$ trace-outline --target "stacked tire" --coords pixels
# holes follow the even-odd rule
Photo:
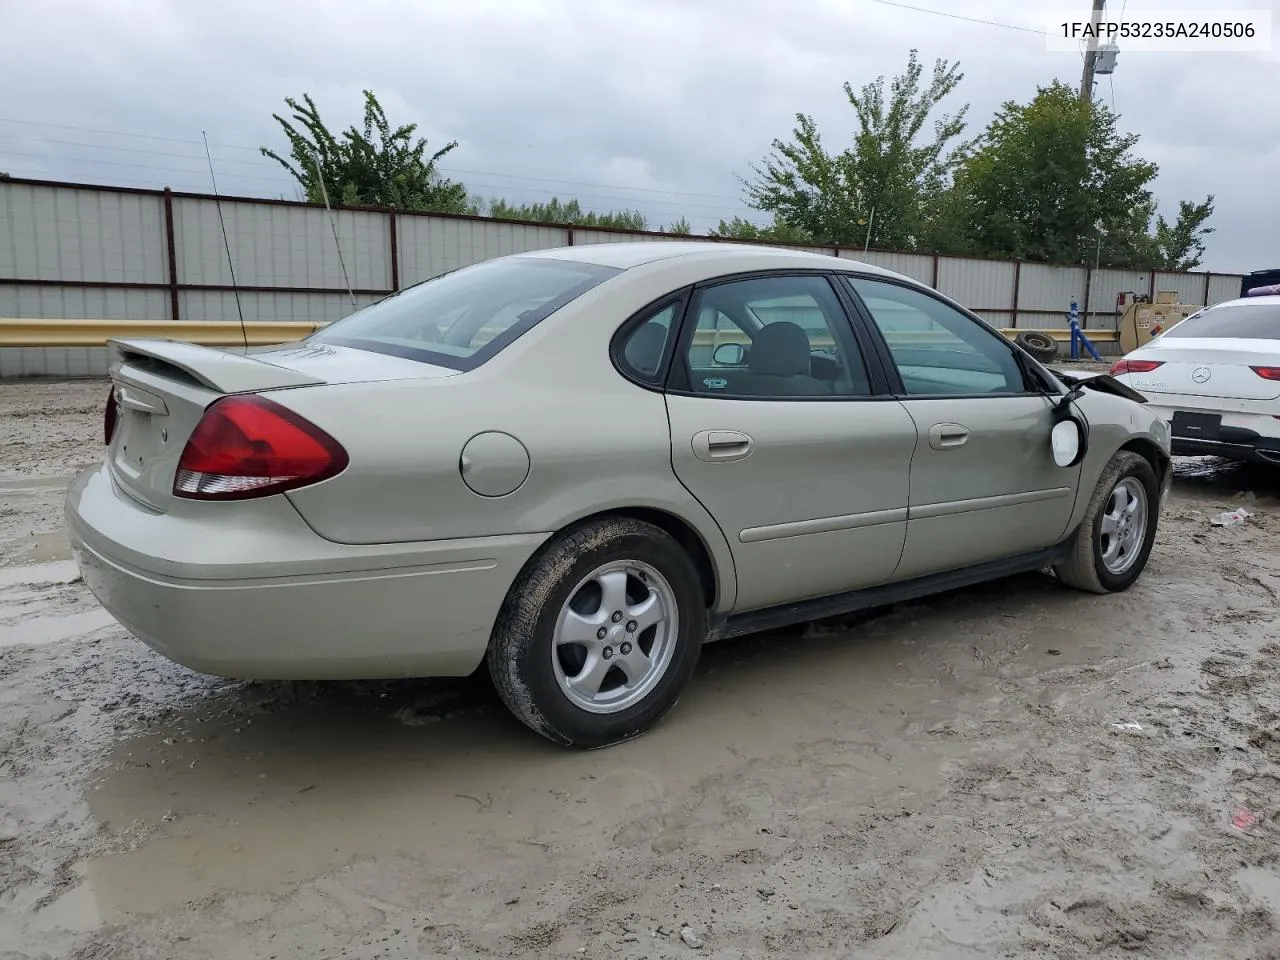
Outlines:
[[[1038,331],[1024,331],[1016,335],[1015,342],[1039,362],[1044,363],[1050,362],[1056,359],[1058,355],[1058,344],[1051,335]]]

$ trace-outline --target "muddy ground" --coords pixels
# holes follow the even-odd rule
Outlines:
[[[200,677],[155,656],[100,613],[69,563],[60,519],[61,490],[73,470],[98,458],[102,383],[0,385],[0,910],[0,958],[257,958],[610,957],[1149,957],[1257,960],[1280,957],[1280,636],[1275,617],[1280,576],[1280,473],[1201,461],[1183,462],[1147,574],[1126,596],[1084,597],[1036,575],[811,629],[803,636],[758,637],[710,648],[683,703],[653,734],[622,747],[580,755],[556,750],[508,719],[485,686],[473,683],[243,684]],[[1255,513],[1242,528],[1213,528],[1209,516],[1244,503]]]

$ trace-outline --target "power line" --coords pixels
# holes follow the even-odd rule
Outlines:
[[[1043,35],[1044,31],[1040,29],[980,18],[977,18],[900,2],[896,0],[871,0],[871,2],[878,3],[883,5],[941,17],[1017,31]]]
[[[23,135],[0,132],[0,137],[9,139],[64,146],[70,146],[124,153],[139,153],[152,157],[168,157],[184,159],[199,159],[196,154],[158,151],[152,148],[119,146],[81,141],[57,139],[34,135]],[[271,168],[275,170],[280,169],[277,164],[260,157],[258,160],[235,159],[221,159],[219,163]]]
[[[726,195],[600,183],[559,178],[531,176],[441,165],[439,169],[446,175],[473,176],[542,183],[560,184],[568,187],[613,190],[673,197],[685,197],[737,203],[740,199]],[[119,131],[79,127],[0,117],[0,122],[71,130],[120,137],[203,146],[203,142]],[[124,152],[136,152],[182,159],[200,159],[195,156],[183,153],[163,153],[136,147],[127,147],[0,132],[0,136],[47,143]],[[258,160],[232,159],[219,160],[223,164],[252,165],[277,170],[277,165],[259,156]],[[258,148],[232,144],[221,144],[210,141],[210,147],[258,153]]]
[[[574,191],[571,198],[617,207],[664,207],[677,211],[704,214],[720,214],[752,211],[750,207],[740,202],[719,204],[693,203],[677,199],[582,193]],[[193,169],[132,162],[104,160],[95,158],[52,155],[35,152],[0,149],[0,157],[34,157],[53,163],[71,163],[118,167],[135,170],[148,170],[163,174],[178,174],[190,177],[202,176],[202,172]],[[553,198],[566,195],[566,191],[546,188],[479,181],[472,181],[467,185],[475,192],[498,193],[511,190]],[[279,178],[245,173],[224,173],[222,178],[262,185],[270,184],[277,193],[290,183],[282,172]],[[154,186],[143,181],[131,181],[146,186]],[[256,188],[266,190],[266,185]]]
[[[157,141],[187,144],[201,146],[201,141],[152,135],[85,127],[77,125],[59,124],[13,118],[0,117],[0,122],[29,126],[46,127],[54,129],[62,129],[88,133],[94,133],[111,136],[118,136]],[[220,144],[211,142],[211,146],[229,149],[257,151],[257,148],[247,147],[243,145]]]

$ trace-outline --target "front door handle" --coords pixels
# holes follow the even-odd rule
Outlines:
[[[698,459],[705,461],[715,461],[719,462],[740,460],[750,455],[754,445],[752,438],[748,434],[730,430],[708,430],[696,433],[692,439],[693,452]]]
[[[930,446],[937,450],[945,450],[961,446],[966,443],[969,435],[968,429],[962,425],[954,423],[940,423],[932,426],[929,435]]]

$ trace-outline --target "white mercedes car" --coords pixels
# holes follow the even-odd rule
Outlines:
[[[1171,426],[1173,453],[1184,455],[1213,455],[1244,461],[1280,463],[1280,295],[1249,296],[1215,305],[1190,316],[1114,364],[1110,375],[1144,395],[1150,401],[1147,409],[1162,416]]]

